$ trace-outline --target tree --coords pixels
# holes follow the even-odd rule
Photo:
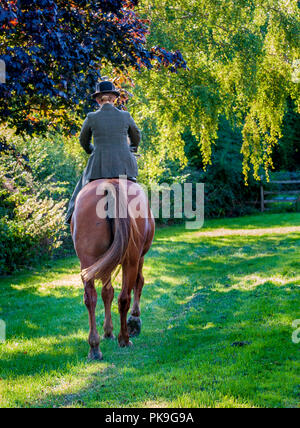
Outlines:
[[[142,112],[141,122],[151,114],[152,122],[155,116],[158,133],[155,142],[160,144],[160,153],[164,156],[178,157],[182,164],[187,163],[184,154],[184,141],[182,136],[186,129],[190,130],[198,141],[205,166],[211,163],[212,146],[216,142],[220,115],[225,115],[231,122],[242,128],[243,141],[241,147],[243,155],[243,171],[246,179],[252,165],[256,180],[265,171],[266,176],[272,165],[272,152],[280,137],[288,99],[293,99],[296,111],[300,112],[299,60],[300,56],[300,9],[297,0],[144,0],[140,8],[140,14],[150,19],[152,24],[149,43],[158,43],[170,50],[176,45],[187,61],[188,70],[179,70],[171,75],[167,69],[156,75],[150,71],[144,71],[136,77],[138,81],[136,92],[138,96],[133,107],[136,112]],[[139,103],[141,99],[144,107]]]
[[[288,104],[288,109],[283,122],[282,138],[280,139],[278,144],[275,148],[273,159],[276,170],[282,170],[294,172],[300,169],[300,114],[296,113],[293,104],[290,100]]]
[[[98,1],[88,0],[14,0],[8,1],[0,0],[0,25],[2,32],[0,36],[0,58],[6,62],[6,83],[0,85],[0,120],[16,128],[18,133],[36,133],[46,131],[50,125],[59,125],[68,130],[76,127],[76,116],[86,111],[89,107],[88,95],[100,77],[101,67],[109,64],[114,67],[114,74],[127,76],[130,66],[139,70],[143,67],[150,69],[157,63],[174,70],[186,64],[179,52],[168,52],[158,47],[147,50],[145,46],[148,29],[148,21],[140,19],[134,11],[138,0],[102,0]]]
[[[8,1],[0,0],[0,59],[6,63],[6,82],[0,84],[0,123],[1,127],[0,144],[0,254],[0,273],[12,272],[15,268],[38,259],[43,254],[48,253],[60,246],[64,237],[64,198],[70,190],[69,182],[76,179],[74,164],[81,164],[80,156],[69,157],[64,149],[75,140],[68,137],[68,144],[61,141],[61,130],[73,134],[81,124],[79,119],[90,109],[92,100],[88,95],[92,92],[103,71],[108,69],[119,87],[129,79],[131,70],[149,69],[168,68],[173,72],[186,65],[179,51],[169,52],[159,47],[146,48],[149,22],[138,17],[135,12],[137,0],[14,0]],[[60,131],[46,139],[40,139],[36,134],[45,134],[50,128]],[[23,140],[13,132],[24,135],[32,134],[31,138]],[[23,155],[25,146],[28,157]]]

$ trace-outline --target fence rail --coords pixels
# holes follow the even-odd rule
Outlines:
[[[300,184],[300,180],[288,180],[284,181],[271,181],[268,183],[273,184],[271,183],[276,184]]]
[[[264,195],[271,194],[278,194],[282,193],[287,194],[299,194],[300,192],[300,190],[294,190],[290,191],[284,191],[280,192],[276,191],[266,191],[265,190]]]
[[[297,204],[300,200],[300,188],[295,190],[269,190],[265,191],[266,184],[261,183],[260,190],[260,198],[261,212],[263,212],[267,209],[265,206],[266,204],[277,203],[293,203]],[[286,185],[300,185],[300,180],[284,180],[286,181],[279,180],[270,181],[267,185],[277,184]],[[283,198],[285,197],[274,199],[265,199],[265,195],[286,195],[289,194],[296,196],[293,198]]]

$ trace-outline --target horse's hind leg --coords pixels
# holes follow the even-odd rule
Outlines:
[[[127,324],[127,315],[130,307],[131,297],[131,292],[136,282],[137,275],[138,271],[138,264],[128,263],[124,263],[122,267],[123,267],[123,281],[122,290],[118,298],[121,327],[120,333],[118,338],[120,347],[131,346],[132,344],[129,339],[129,336]]]
[[[131,316],[129,318],[127,322],[128,330],[130,337],[138,336],[140,334],[141,330],[140,308],[140,300],[144,283],[143,268],[144,260],[144,256],[140,259],[137,279],[134,288],[134,300],[133,307],[131,312]]]
[[[104,338],[107,338],[114,339],[113,331],[113,327],[111,315],[111,307],[114,296],[114,290],[111,283],[111,279],[110,277],[108,282],[103,281],[104,285],[105,284],[102,289],[102,298],[104,303],[105,311],[104,332]]]
[[[84,282],[85,292],[84,296],[85,304],[88,310],[89,314],[89,320],[90,328],[89,339],[88,339],[90,347],[89,360],[102,360],[102,354],[99,348],[100,341],[100,337],[97,330],[96,323],[96,317],[95,313],[97,302],[97,293],[95,288],[94,281],[90,280],[92,281]]]

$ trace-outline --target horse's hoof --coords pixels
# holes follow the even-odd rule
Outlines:
[[[117,339],[116,338],[113,334],[108,335],[104,334],[103,337],[104,340],[108,339],[113,340]]]
[[[131,315],[127,321],[127,325],[129,334],[130,337],[134,337],[139,335],[141,333],[141,329],[142,323],[140,318],[138,317],[132,316]]]
[[[126,341],[122,339],[122,340],[119,341],[119,346],[123,348],[124,347],[132,347],[133,345],[133,343],[129,340],[128,342],[124,342]]]
[[[92,349],[89,354],[88,356],[88,360],[91,361],[99,361],[103,360],[103,355],[100,351],[96,349]]]

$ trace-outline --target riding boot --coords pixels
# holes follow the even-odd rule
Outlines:
[[[81,177],[77,184],[73,194],[70,200],[66,216],[65,220],[65,224],[67,225],[71,223],[71,221],[75,206],[75,202],[78,194],[79,194],[83,187],[83,176],[81,176]]]

